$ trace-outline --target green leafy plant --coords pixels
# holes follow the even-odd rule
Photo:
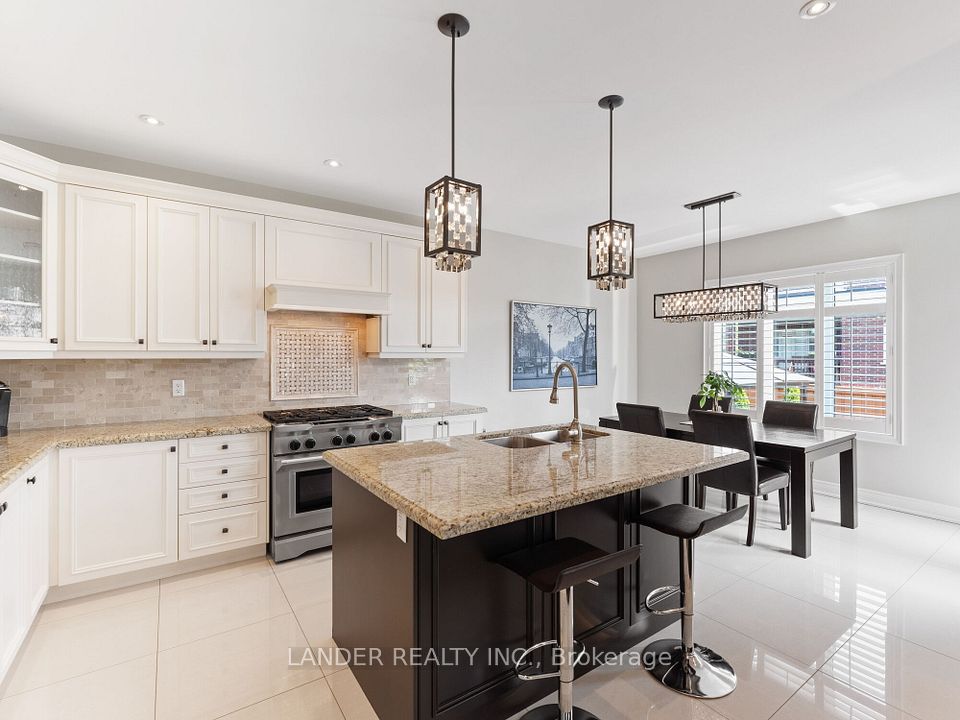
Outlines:
[[[724,397],[731,396],[738,407],[749,407],[749,400],[743,388],[731,378],[727,372],[710,371],[705,377],[700,387],[699,393],[701,410],[710,404],[709,409],[715,410],[719,408],[719,400]]]
[[[801,391],[799,387],[786,387],[784,391],[784,401],[789,402],[800,403],[802,399],[801,395]]]

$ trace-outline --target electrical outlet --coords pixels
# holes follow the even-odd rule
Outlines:
[[[172,380],[172,397],[185,397],[185,380]]]

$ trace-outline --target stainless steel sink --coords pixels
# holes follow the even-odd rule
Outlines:
[[[480,439],[487,443],[513,449],[531,448],[554,444],[559,444],[571,442],[569,429],[559,429],[527,434],[512,435]],[[583,429],[583,439],[589,439],[608,436],[607,433],[591,430]]]
[[[483,441],[487,443],[513,449],[519,449],[530,448],[553,444],[551,440],[541,439],[527,435],[514,435],[484,439]]]

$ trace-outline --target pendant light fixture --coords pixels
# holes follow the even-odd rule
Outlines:
[[[606,221],[588,227],[587,250],[587,278],[596,281],[597,288],[603,290],[625,289],[627,280],[633,278],[634,264],[634,224],[613,220],[613,111],[624,103],[624,97],[617,95],[608,95],[599,100],[599,106],[609,111],[609,196],[608,217]]]
[[[441,178],[426,188],[425,197],[424,253],[426,257],[435,258],[437,270],[459,272],[470,269],[472,257],[480,255],[481,227],[481,185],[458,179],[455,174],[455,50],[457,38],[464,36],[469,30],[469,23],[463,15],[451,13],[439,17],[438,26],[441,33],[451,38],[451,170],[449,175]]]
[[[728,321],[760,318],[778,311],[778,287],[762,282],[728,286],[722,285],[722,204],[740,196],[736,191],[686,204],[685,209],[700,210],[702,217],[702,289],[658,294],[654,294],[654,317],[669,322],[714,321]],[[706,288],[706,230],[705,209],[716,204],[718,208],[718,285],[714,288]]]

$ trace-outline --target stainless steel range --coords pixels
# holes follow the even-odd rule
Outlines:
[[[274,425],[271,435],[272,460],[271,479],[271,554],[276,562],[294,558],[308,551],[332,546],[333,534],[332,468],[323,458],[324,451],[340,447],[397,442],[401,434],[401,419],[392,417],[392,411],[368,405],[354,405],[264,412],[262,416]]]

